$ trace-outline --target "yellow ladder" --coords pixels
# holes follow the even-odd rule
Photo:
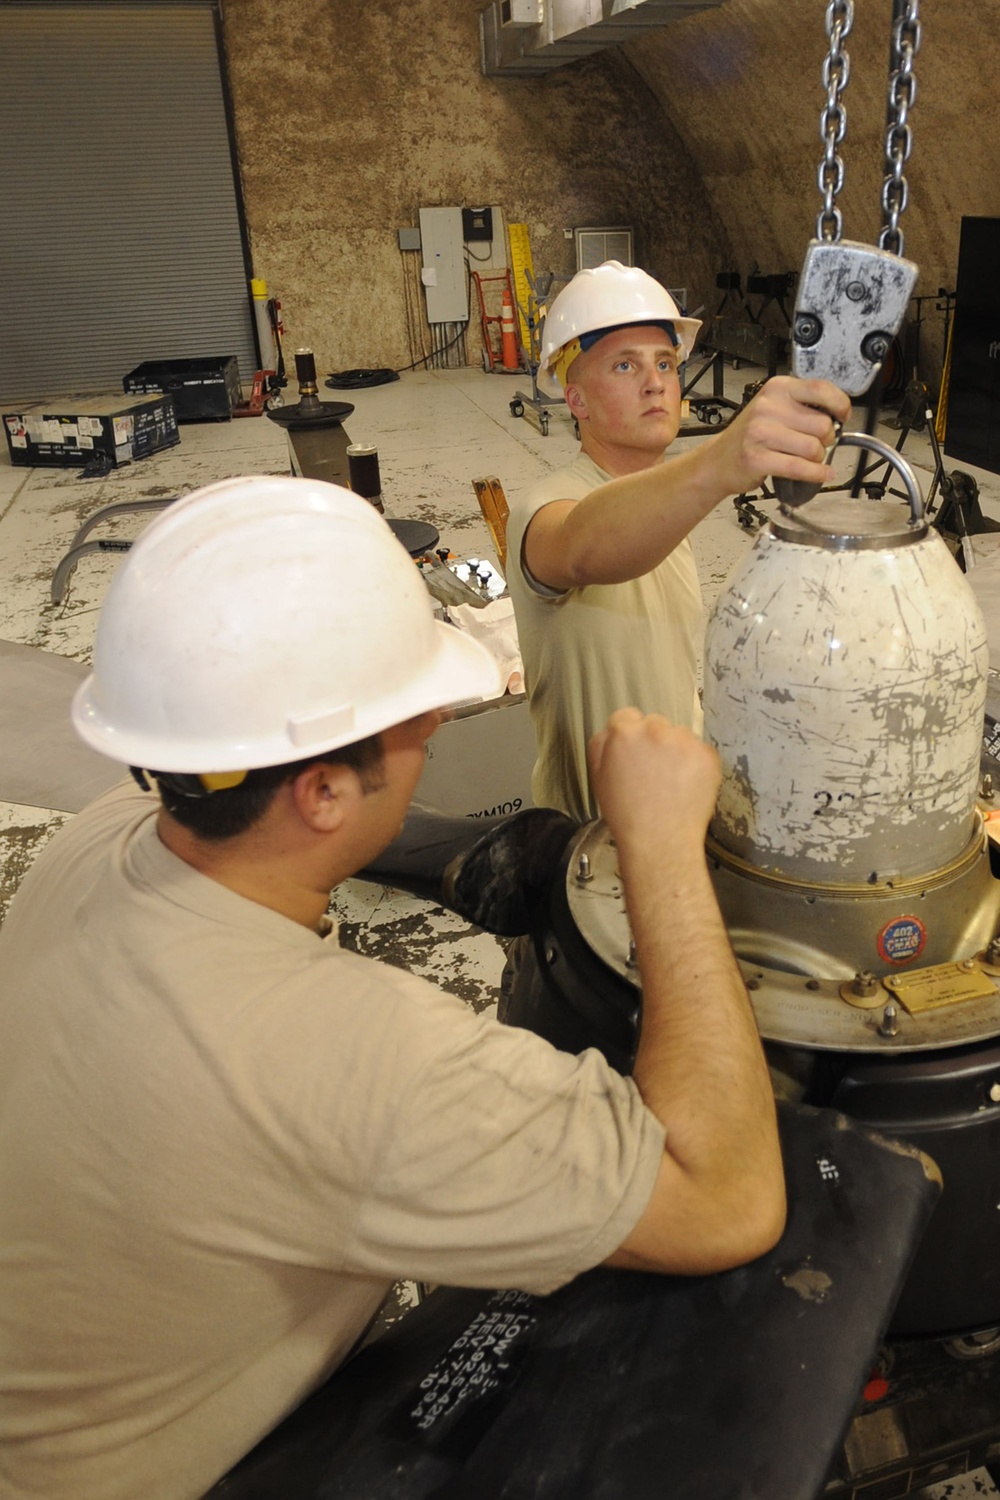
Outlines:
[[[531,295],[529,276],[534,280],[534,271],[527,225],[523,223],[508,223],[508,231],[516,308],[523,350],[529,350],[530,344],[529,330],[525,314]]]

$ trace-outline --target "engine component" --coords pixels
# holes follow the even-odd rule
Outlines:
[[[723,757],[723,784],[711,832],[722,848],[754,867],[795,881],[874,886],[942,869],[960,856],[973,834],[988,662],[985,622],[972,592],[937,532],[913,525],[892,506],[828,496],[765,527],[714,608],[706,632],[704,701],[707,737]]]
[[[344,402],[327,402],[319,399],[314,352],[310,349],[300,349],[295,352],[296,375],[299,386],[300,400],[294,404],[266,410],[266,415],[273,421],[286,428],[293,429],[310,429],[339,424],[354,411],[354,405]]]

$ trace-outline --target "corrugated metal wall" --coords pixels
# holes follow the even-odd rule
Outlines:
[[[22,400],[61,394],[121,389],[122,376],[143,360],[237,354],[242,377],[250,378],[256,364],[240,221],[216,39],[214,7],[207,4],[0,4],[0,365],[0,398]]]

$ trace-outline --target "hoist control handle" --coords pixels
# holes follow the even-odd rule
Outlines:
[[[863,395],[872,383],[900,327],[918,275],[917,264],[883,250],[857,242],[812,240],[808,245],[798,285],[792,327],[792,373],[800,378],[826,378],[853,398]],[[775,493],[783,506],[797,507],[812,499],[820,487],[803,482],[774,478]],[[835,444],[826,452],[825,461],[829,463]]]
[[[819,492],[821,486],[802,480],[793,480],[776,476],[772,480],[776,496],[783,508],[796,508],[808,502]],[[843,425],[835,421],[835,437],[824,453],[824,463],[829,464],[840,440]]]
[[[915,263],[856,241],[810,241],[798,283],[792,328],[792,373],[803,378],[827,378],[853,398],[865,394],[900,327],[919,272]]]

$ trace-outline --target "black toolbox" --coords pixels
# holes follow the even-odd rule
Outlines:
[[[168,392],[173,398],[178,423],[229,420],[235,407],[243,400],[237,360],[235,356],[211,356],[144,362],[123,377],[124,391],[132,393]]]
[[[95,463],[111,468],[143,457],[180,442],[172,396],[162,393],[146,396],[121,396],[115,395],[55,398],[2,415],[12,464],[28,466],[68,466]]]

